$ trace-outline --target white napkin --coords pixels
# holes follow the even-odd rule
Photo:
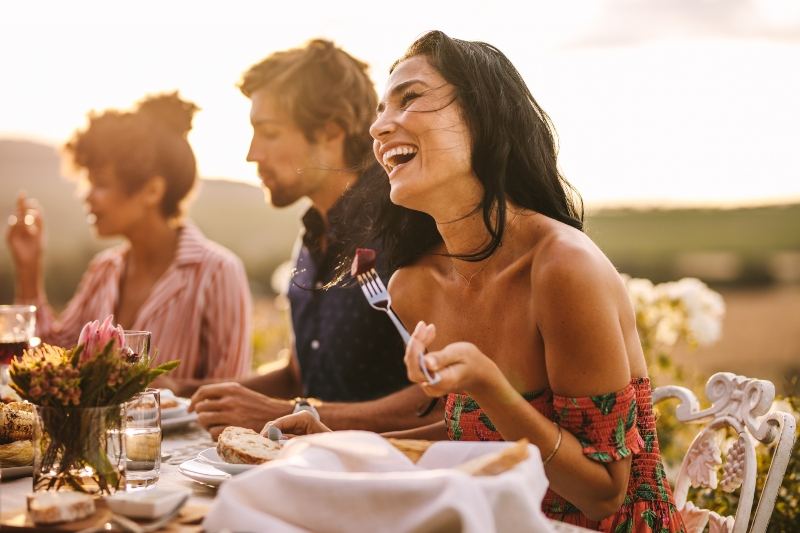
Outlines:
[[[360,431],[341,431],[294,438],[285,445],[278,459],[237,476],[223,484],[203,524],[204,531],[215,532],[223,530],[285,533],[307,531],[319,532],[412,532],[445,531],[480,532],[554,531],[541,511],[541,502],[548,485],[537,447],[529,446],[529,458],[508,471],[496,476],[472,476],[450,468],[472,458],[499,450],[512,443],[498,442],[437,442],[430,447],[416,465],[379,435]]]

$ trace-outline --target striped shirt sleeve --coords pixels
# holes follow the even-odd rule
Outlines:
[[[207,377],[221,377],[244,376],[250,373],[252,344],[250,336],[251,328],[252,304],[246,273],[238,258],[227,256],[220,259],[206,289],[205,308],[203,312],[204,332],[209,364]]]

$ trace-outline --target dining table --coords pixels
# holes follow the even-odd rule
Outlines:
[[[155,485],[161,489],[189,489],[191,494],[183,512],[171,523],[158,531],[170,532],[191,533],[203,532],[202,518],[214,502],[217,492],[217,487],[190,479],[182,474],[179,467],[184,462],[197,457],[198,453],[215,445],[208,432],[195,423],[190,423],[183,427],[166,431],[162,440],[162,458],[159,479]],[[49,531],[77,531],[68,527],[38,529],[24,526],[25,520],[26,496],[32,492],[32,477],[28,475],[14,479],[1,479],[0,484],[0,530],[12,532]],[[553,520],[549,520],[553,530],[562,533],[584,533],[590,530]]]

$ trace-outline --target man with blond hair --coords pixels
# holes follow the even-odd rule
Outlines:
[[[236,383],[220,383],[203,386],[192,396],[192,408],[199,413],[199,421],[215,437],[228,425],[248,427],[258,431],[269,421],[301,409],[313,410],[332,429],[399,430],[428,424],[442,418],[441,409],[421,417],[416,412],[428,402],[421,390],[408,382],[403,361],[403,343],[387,316],[370,308],[357,286],[333,284],[342,257],[347,254],[352,232],[367,222],[359,219],[358,209],[347,209],[348,199],[367,194],[389,194],[385,174],[373,160],[369,128],[374,117],[378,97],[367,73],[367,66],[327,40],[315,39],[303,47],[276,52],[246,71],[239,88],[250,99],[253,134],[247,159],[255,163],[273,206],[284,207],[306,197],[312,204],[303,217],[303,229],[295,254],[295,266],[289,291],[294,342],[289,363],[283,368]],[[391,273],[378,260],[378,271],[387,281]]]

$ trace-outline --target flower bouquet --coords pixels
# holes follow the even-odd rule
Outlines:
[[[681,340],[691,347],[711,345],[720,339],[725,306],[721,296],[697,278],[684,278],[678,281],[654,284],[649,280],[622,275],[627,291],[636,314],[636,324],[643,350],[651,371],[656,369],[652,365],[663,371],[669,371],[674,364],[670,357],[670,352]],[[666,376],[682,378],[680,368],[674,368],[673,372],[677,376]]]
[[[113,317],[109,316],[101,323],[96,321],[86,324],[80,334],[77,347],[65,348],[45,344],[28,350],[12,361],[10,368],[11,385],[21,397],[36,405],[37,421],[34,432],[34,490],[74,490],[95,494],[109,494],[125,487],[124,404],[138,393],[144,390],[153,379],[175,368],[179,361],[171,361],[152,368],[149,354],[132,361],[125,349],[123,329],[112,324]]]

